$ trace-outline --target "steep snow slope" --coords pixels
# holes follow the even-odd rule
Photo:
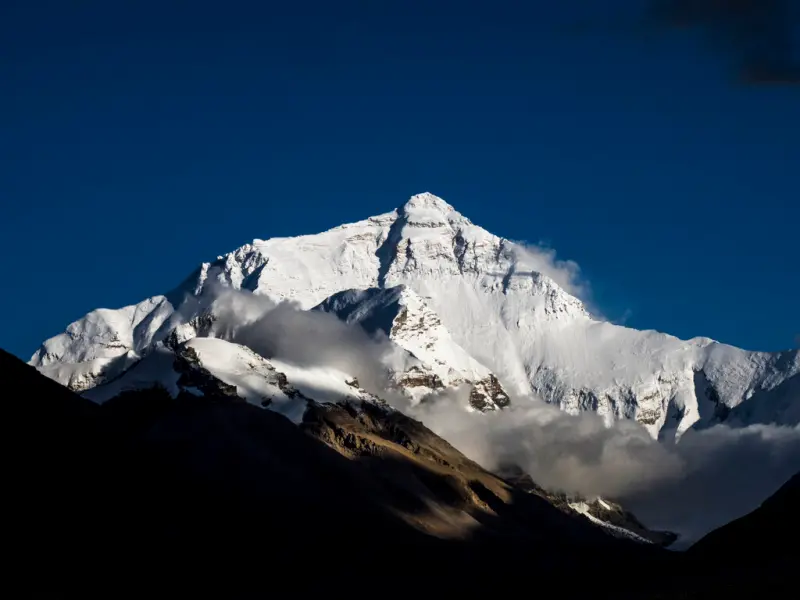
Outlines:
[[[198,395],[205,395],[204,388],[207,383],[202,374],[206,373],[230,387],[225,391],[256,406],[281,413],[297,424],[301,421],[309,400],[319,403],[358,402],[366,401],[384,403],[359,387],[352,376],[335,369],[314,367],[310,368],[276,360],[267,360],[246,347],[220,339],[197,337],[173,348],[159,343],[141,360],[116,379],[92,388],[83,394],[86,398],[101,404],[126,391],[146,389],[158,384],[174,397],[182,390]],[[216,386],[213,392],[220,393]]]
[[[736,416],[742,421],[797,423],[796,383],[788,381],[800,372],[799,351],[771,354],[745,351],[702,338],[685,341],[653,331],[638,331],[593,319],[580,300],[565,291],[530,260],[525,248],[479,228],[433,194],[418,194],[394,211],[314,235],[257,240],[211,263],[205,263],[174,292],[119,311],[97,311],[69,326],[68,332],[46,341],[30,361],[50,376],[77,389],[86,389],[108,374],[94,372],[121,354],[134,361],[178,323],[197,314],[169,317],[182,295],[197,296],[212,281],[279,300],[293,300],[306,310],[321,304],[344,316],[370,313],[380,291],[404,285],[439,319],[430,320],[422,330],[395,335],[394,342],[430,358],[429,367],[444,359],[443,373],[454,378],[480,375],[477,364],[498,375],[511,396],[537,394],[571,413],[593,409],[608,419],[635,418],[655,436],[674,436],[693,426],[701,427]],[[351,319],[373,328],[369,317]],[[121,348],[106,347],[117,342],[123,340]],[[372,290],[360,294],[345,290]],[[440,331],[450,332],[448,342]]]
[[[580,502],[570,503],[569,506],[576,512],[584,516],[593,523],[610,531],[614,535],[627,538],[633,541],[640,543],[648,544],[652,542],[631,531],[619,526],[604,521],[593,515],[590,511],[590,506],[585,502]]]
[[[33,356],[30,362],[46,375],[76,391],[86,390],[120,373],[133,364],[157,337],[159,330],[174,312],[174,306],[163,296],[155,296],[139,303],[115,310],[97,309],[69,325],[65,332],[47,340]]]

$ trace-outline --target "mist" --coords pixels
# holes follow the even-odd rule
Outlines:
[[[515,398],[508,409],[488,414],[469,413],[464,408],[468,389],[437,394],[418,406],[406,406],[402,409],[420,420],[471,458],[489,470],[497,470],[509,465],[518,465],[544,488],[590,499],[600,497],[618,502],[652,528],[670,530],[680,535],[676,548],[685,547],[706,533],[754,509],[800,469],[800,428],[758,424],[735,430],[722,424],[706,430],[686,432],[678,443],[659,442],[651,438],[644,428],[634,421],[622,420],[609,427],[594,412],[573,416],[536,398]]]
[[[537,245],[521,241],[514,241],[513,251],[515,263],[515,271],[523,273],[538,272],[548,277],[570,294],[583,300],[588,300],[590,289],[588,282],[582,278],[580,267],[576,262],[557,258],[556,251],[541,244]]]
[[[326,367],[336,369],[357,378],[361,388],[390,400],[389,396],[395,396],[390,384],[389,371],[403,370],[408,359],[407,353],[391,342],[381,330],[369,335],[361,327],[348,325],[332,314],[301,309],[299,304],[288,301],[275,302],[267,297],[214,284],[207,287],[203,292],[204,302],[215,317],[209,335],[243,345],[267,359],[275,358],[301,367]]]

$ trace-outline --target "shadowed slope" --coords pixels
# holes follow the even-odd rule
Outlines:
[[[3,376],[17,391],[4,397],[13,414],[7,431],[15,445],[7,489],[14,516],[5,541],[14,551],[11,571],[24,579],[28,590],[80,591],[85,595],[169,586],[180,592],[217,590],[227,597],[266,596],[287,586],[304,591],[375,593],[390,597],[421,594],[516,590],[522,573],[531,586],[557,586],[562,593],[590,592],[593,597],[691,597],[725,589],[726,576],[706,577],[707,561],[692,562],[679,555],[611,537],[578,515],[563,512],[542,495],[525,490],[482,469],[420,423],[397,412],[365,402],[359,406],[311,404],[300,427],[279,414],[257,408],[231,395],[229,387],[221,384],[217,395],[210,379],[201,398],[184,392],[175,399],[159,388],[125,393],[96,408],[7,354],[0,359]],[[756,574],[736,581],[736,588],[773,589]],[[665,569],[676,576],[655,584],[651,573]],[[609,579],[609,568],[620,575]]]
[[[754,511],[708,534],[690,548],[690,553],[700,556],[713,557],[725,560],[745,560],[750,563],[780,561],[793,555],[795,561],[800,554],[797,548],[797,540],[800,535],[800,474],[797,473]]]

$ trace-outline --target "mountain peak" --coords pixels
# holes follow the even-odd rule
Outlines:
[[[409,200],[398,209],[398,213],[407,215],[416,211],[425,210],[437,211],[445,215],[456,212],[454,207],[441,198],[429,192],[424,192],[410,197]]]
[[[429,192],[424,192],[410,197],[404,204],[397,208],[393,214],[398,216],[397,227],[409,226],[413,228],[434,228],[438,227],[451,232],[455,228],[472,225],[472,223],[451,205],[441,198]]]

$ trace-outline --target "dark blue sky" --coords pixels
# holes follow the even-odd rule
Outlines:
[[[119,307],[171,289],[198,264],[253,239],[309,233],[392,209],[413,193],[431,190],[491,232],[513,239],[545,242],[579,264],[592,286],[594,304],[612,319],[685,337],[703,335],[752,349],[775,350],[793,346],[800,331],[800,250],[800,86],[739,85],[727,55],[697,31],[657,31],[636,25],[643,2],[614,2],[615,14],[597,17],[598,2],[398,2],[67,2],[7,1],[0,4],[0,250],[4,259],[0,345],[28,359],[39,343],[94,307]]]

